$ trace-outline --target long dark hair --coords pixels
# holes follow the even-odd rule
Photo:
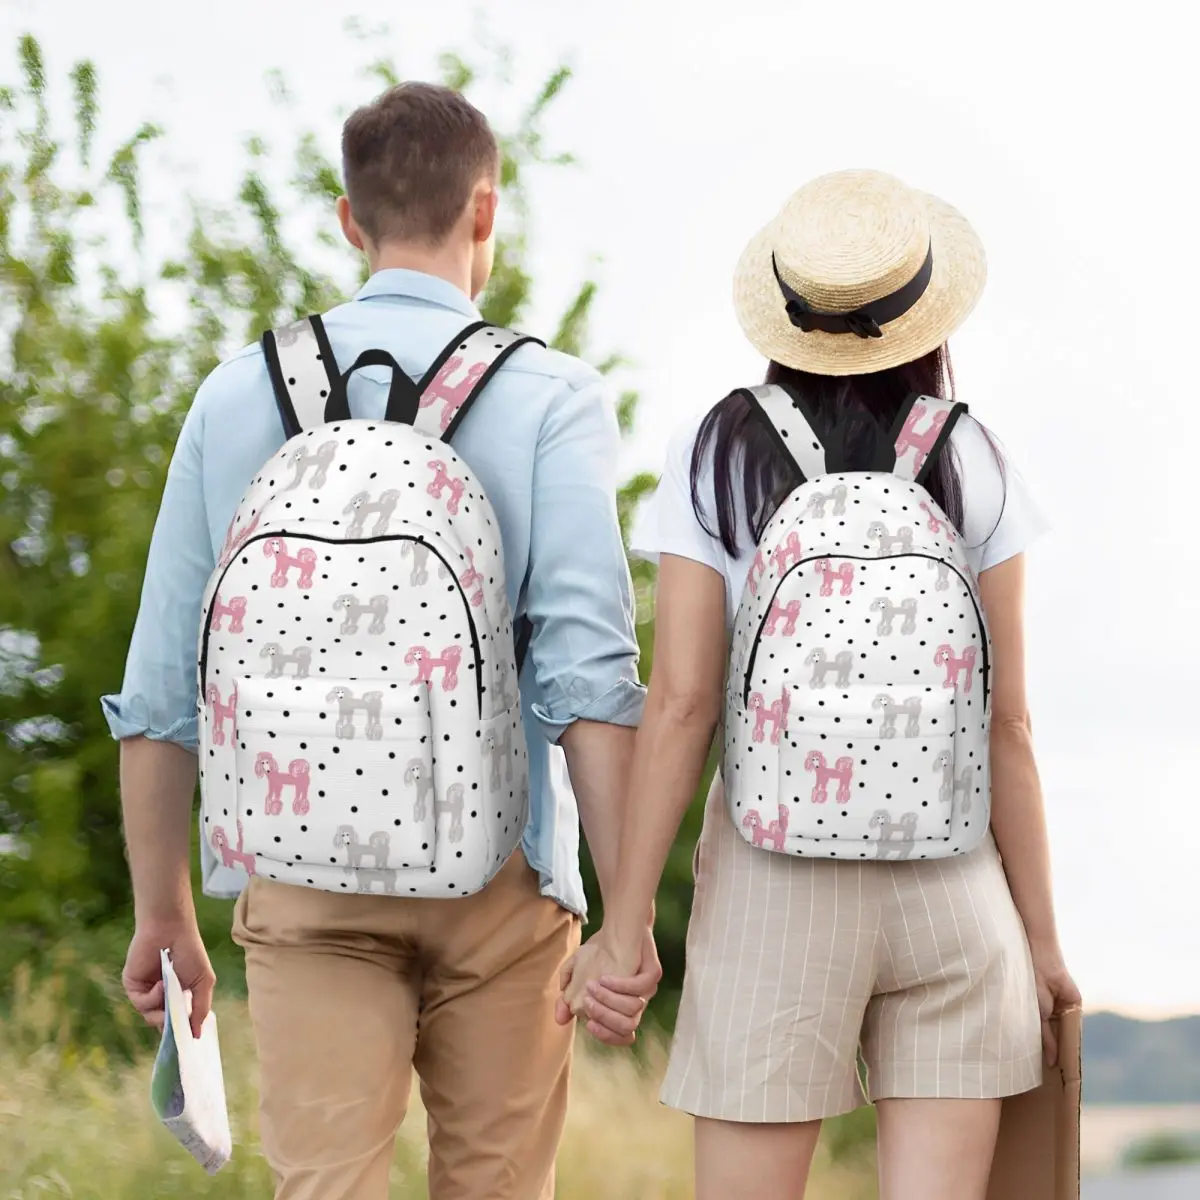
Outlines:
[[[731,557],[739,554],[739,502],[756,543],[780,503],[801,481],[794,468],[783,456],[743,395],[734,392],[716,405],[703,419],[691,460],[691,496],[697,519],[710,535],[718,538]],[[765,382],[787,386],[806,401],[821,427],[816,431],[825,441],[836,428],[845,462],[875,462],[878,440],[887,438],[903,402],[914,393],[945,399],[954,398],[954,375],[948,347],[944,345],[917,360],[876,373],[838,377],[816,375],[770,362]],[[955,454],[950,447],[938,460],[924,486],[961,533],[964,521],[961,476]],[[706,513],[699,486],[706,457],[711,448],[716,514]],[[710,528],[714,516],[717,528]]]

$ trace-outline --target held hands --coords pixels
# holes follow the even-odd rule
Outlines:
[[[632,1044],[647,1004],[656,992],[662,973],[651,928],[646,928],[640,947],[623,954],[610,943],[603,928],[575,953],[563,968],[560,978],[561,995],[556,1006],[556,1020],[563,1026],[575,1017],[585,1021],[588,1032],[600,1042],[614,1046],[627,1046]]]
[[[1058,1056],[1057,1039],[1050,1021],[1051,1017],[1081,1004],[1081,994],[1067,970],[1058,944],[1042,947],[1031,943],[1031,949],[1042,1028],[1042,1038],[1046,1063],[1050,1066],[1056,1065]]]
[[[138,925],[131,941],[122,977],[123,987],[132,1005],[153,1028],[161,1030],[164,1024],[165,996],[161,964],[161,950],[168,949],[171,953],[172,965],[183,990],[191,992],[190,1024],[193,1036],[198,1037],[204,1020],[212,1006],[215,976],[194,917],[174,923]]]

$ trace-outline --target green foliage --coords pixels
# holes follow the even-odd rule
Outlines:
[[[1193,1135],[1165,1132],[1150,1136],[1134,1143],[1122,1154],[1122,1165],[1130,1170],[1158,1166],[1200,1162],[1200,1138]]]
[[[864,1106],[840,1117],[824,1122],[821,1137],[833,1163],[852,1165],[867,1161],[874,1154],[877,1128],[876,1111],[873,1106]]]
[[[339,173],[313,134],[301,135],[284,155],[259,136],[246,140],[241,186],[225,200],[185,198],[171,220],[166,254],[151,260],[144,245],[143,175],[156,169],[155,144],[170,135],[151,123],[113,144],[101,119],[98,72],[86,61],[68,71],[74,125],[63,138],[51,122],[51,79],[38,41],[25,36],[18,46],[18,79],[0,90],[0,742],[0,836],[16,853],[0,853],[0,975],[11,983],[19,961],[63,974],[82,998],[80,1016],[97,1015],[115,984],[129,923],[129,888],[120,830],[115,749],[97,699],[118,687],[138,602],[145,555],[174,439],[196,386],[224,355],[271,325],[339,303],[362,278],[363,264],[329,232],[331,200],[340,193]],[[543,118],[571,77],[562,67],[537,88],[510,130],[501,130],[505,202],[494,277],[481,306],[487,318],[503,325],[522,325],[533,294],[527,249],[532,224],[526,189],[529,173],[572,161],[547,145]],[[690,847],[683,847],[668,876],[662,904],[666,953],[678,978],[690,885]],[[224,985],[238,987],[240,957],[228,940],[229,905],[201,900],[200,918]],[[446,54],[439,65],[446,80],[466,87],[507,78],[509,54],[493,47],[480,62]],[[554,345],[584,355],[596,284],[584,279],[558,325]],[[639,601],[639,632],[649,665],[653,571],[641,563],[633,566]],[[623,524],[653,480],[642,474],[619,497]],[[123,1052],[143,1035],[110,1021],[100,1034]],[[266,82],[275,103],[293,103],[283,76],[272,72]],[[382,84],[400,78],[394,63],[380,61],[367,73]],[[620,404],[621,427],[633,425],[637,395],[626,392]],[[606,372],[624,365],[614,354],[598,364]]]

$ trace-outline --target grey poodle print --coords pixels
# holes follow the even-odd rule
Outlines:
[[[853,652],[849,650],[839,651],[832,659],[828,658],[825,651],[819,647],[813,649],[805,659],[805,664],[813,668],[809,686],[815,688],[822,688],[826,686],[828,673],[833,672],[838,686],[848,686],[853,663]]]
[[[360,601],[354,594],[343,594],[337,598],[333,606],[335,612],[341,611],[344,615],[340,629],[340,633],[348,635],[358,633],[361,620],[367,616],[371,617],[366,633],[373,635],[385,633],[389,605],[388,598],[383,595],[378,595],[365,602]]]
[[[376,518],[371,531],[372,536],[381,536],[387,534],[390,521],[399,502],[400,494],[398,490],[386,490],[380,494],[377,500],[372,500],[369,493],[364,491],[353,496],[343,511],[343,515],[351,516],[351,520],[345,530],[345,537],[350,539],[364,536],[368,517],[372,516]]]
[[[314,468],[308,481],[310,489],[320,489],[327,483],[328,471],[336,456],[339,444],[334,441],[327,441],[310,450],[305,445],[298,448],[288,457],[288,465],[295,470],[294,478],[285,490],[290,491],[300,487],[309,469]]]
[[[447,839],[451,843],[457,843],[462,841],[464,834],[464,825],[463,821],[465,789],[463,784],[457,782],[449,787],[444,798],[435,798],[434,805],[435,814],[448,816],[451,820]]]
[[[260,651],[260,658],[269,659],[269,667],[265,677],[274,679],[284,676],[286,667],[294,667],[294,678],[306,680],[309,676],[312,659],[312,649],[307,646],[296,647],[291,653],[286,653],[280,644],[272,642],[264,645]]]
[[[897,736],[896,718],[902,713],[906,718],[904,732],[905,737],[920,737],[921,697],[910,697],[898,703],[889,693],[879,693],[872,702],[872,708],[883,712],[883,720],[880,730],[880,736],[886,740]]]
[[[311,324],[307,319],[301,318],[275,331],[275,336],[278,346],[285,348],[290,347],[298,343],[300,339],[307,336],[315,340]]]
[[[814,493],[808,500],[808,510],[812,516],[820,518],[827,516],[827,506],[832,505],[831,515],[838,516],[844,515],[846,510],[847,488],[845,484],[837,484],[827,492]]]
[[[498,658],[495,664],[495,672],[496,686],[501,698],[500,705],[503,712],[511,709],[515,704],[517,699],[509,689],[509,663],[502,658]]]
[[[347,856],[346,872],[362,867],[364,858],[370,858],[375,868],[386,868],[390,846],[390,838],[386,832],[378,831],[370,834],[366,843],[360,842],[357,833],[351,825],[341,825],[336,830],[333,842],[335,849],[344,849]]]
[[[396,880],[397,873],[395,868],[372,868],[360,867],[352,870],[356,878],[358,893],[371,893],[374,884],[380,883],[383,894],[397,895]]]
[[[894,624],[897,618],[901,618],[900,632],[904,635],[909,635],[915,632],[917,627],[917,599],[909,598],[897,603],[886,597],[879,597],[871,603],[871,610],[880,613],[880,622],[877,628],[878,636],[890,636],[894,631]]]
[[[428,563],[430,555],[430,549],[426,544],[413,540],[406,540],[401,547],[401,557],[412,557],[413,564],[409,579],[410,586],[415,587],[422,586],[428,582]]]
[[[896,552],[907,554],[912,552],[913,544],[913,529],[908,526],[902,526],[893,534],[883,522],[877,521],[869,525],[867,531],[868,538],[878,543],[877,553],[880,558]]]
[[[377,741],[382,739],[382,729],[381,714],[383,693],[378,691],[367,692],[360,698],[356,698],[352,690],[344,686],[336,686],[328,694],[325,701],[338,704],[338,717],[334,732],[337,738],[352,740],[356,734],[356,716],[361,712],[366,716],[365,731],[368,740]]]
[[[489,789],[492,793],[499,791],[502,785],[501,775],[503,766],[504,782],[512,783],[513,776],[512,729],[506,727],[501,735],[494,726],[484,734],[484,750],[490,759]]]
[[[970,813],[975,772],[975,765],[969,764],[959,773],[955,775],[953,753],[949,750],[943,750],[934,759],[933,768],[935,772],[941,772],[942,778],[939,793],[939,800],[944,803],[952,803],[958,799],[960,810],[964,813]]]
[[[406,786],[415,790],[413,809],[413,821],[419,824],[425,821],[427,813],[427,805],[433,790],[433,775],[429,764],[421,758],[412,758],[407,764],[403,778]]]
[[[892,858],[908,859],[913,851],[919,817],[916,812],[909,812],[901,815],[900,820],[894,823],[888,810],[880,809],[874,812],[870,820],[871,828],[879,830],[876,855],[880,859]]]
[[[424,586],[429,580],[428,566],[431,554],[430,547],[423,542],[413,539],[403,541],[400,552],[402,557],[413,559],[413,566],[409,580],[410,586],[417,587]],[[438,577],[443,580],[449,578],[449,572],[439,558],[437,569]]]

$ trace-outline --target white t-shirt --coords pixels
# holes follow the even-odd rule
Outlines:
[[[961,476],[964,515],[963,532],[968,561],[977,574],[1024,551],[1048,527],[1022,479],[999,448],[994,449],[980,425],[968,415],[957,422],[950,439]],[[692,453],[703,416],[692,419],[671,439],[659,487],[639,508],[630,539],[633,554],[656,563],[660,554],[671,554],[708,565],[725,577],[727,593],[727,621],[731,626],[754,553],[754,539],[739,502],[739,555],[729,556],[718,537],[710,535],[698,521],[692,503],[690,476]],[[711,450],[699,480],[698,493],[709,529],[717,530]],[[739,481],[735,481],[734,496],[739,497]]]

